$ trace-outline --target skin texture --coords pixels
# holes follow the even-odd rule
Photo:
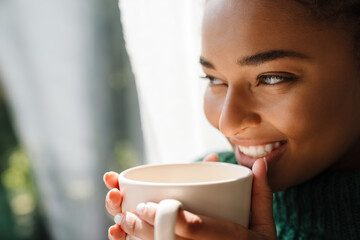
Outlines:
[[[354,53],[355,42],[350,30],[339,22],[329,26],[325,23],[314,22],[307,9],[294,1],[282,0],[207,0],[203,23],[201,65],[210,82],[206,91],[204,109],[209,122],[225,135],[234,148],[239,163],[251,167],[254,175],[252,198],[252,219],[249,229],[233,223],[209,218],[181,210],[178,217],[176,228],[177,239],[276,239],[276,232],[272,214],[272,193],[305,181],[324,171],[359,169],[358,157],[360,126],[360,83],[359,62]],[[125,239],[126,235],[149,239],[153,239],[153,223],[157,203],[146,203],[143,211],[135,213],[121,213],[121,205],[122,197],[118,188],[117,173],[109,172],[104,175],[104,182],[110,190],[105,201],[107,211],[113,216],[120,213],[116,218],[118,224],[109,227],[109,240]],[[278,150],[266,155],[266,160],[242,156],[237,150],[237,145],[248,147],[279,142],[283,145]],[[217,161],[217,156],[213,154],[205,158],[205,161]]]
[[[238,145],[248,146],[280,141],[286,141],[283,152],[270,162],[268,177],[273,190],[278,191],[307,180],[335,164],[340,168],[346,163],[348,168],[359,167],[357,158],[344,159],[339,157],[357,143],[359,136],[360,104],[360,80],[358,60],[354,54],[354,38],[340,25],[330,27],[313,23],[305,8],[292,1],[208,1],[204,17],[202,50],[203,68],[206,75],[210,76],[211,82],[205,94],[205,113],[210,123],[221,131],[228,139],[234,148]],[[257,61],[253,59],[243,60],[257,54],[274,51],[291,51],[290,56]],[[275,84],[266,84],[262,76],[275,75],[286,78]],[[244,163],[250,168],[256,159]],[[339,158],[343,163],[338,163]]]

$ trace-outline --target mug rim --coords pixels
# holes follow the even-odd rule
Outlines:
[[[151,186],[193,186],[208,185],[212,185],[228,183],[240,181],[241,182],[247,180],[248,178],[252,178],[252,170],[247,167],[240,165],[230,163],[222,162],[193,162],[189,163],[181,163],[149,164],[141,165],[130,168],[123,171],[119,174],[118,180],[119,184],[122,183],[134,185]],[[170,183],[156,182],[142,181],[130,179],[125,177],[128,172],[136,170],[145,168],[162,166],[167,167],[165,166],[188,165],[205,165],[203,164],[210,165],[220,165],[238,168],[245,170],[245,174],[239,177],[231,178],[223,180],[218,180],[202,182],[178,183]]]

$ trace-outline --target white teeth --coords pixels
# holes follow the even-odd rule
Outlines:
[[[248,149],[248,154],[251,155],[257,155],[256,147],[254,146],[250,146]]]
[[[265,147],[266,152],[268,152],[268,153],[272,151],[273,147],[272,148],[272,144],[267,144]]]
[[[262,155],[265,151],[266,153],[265,148],[264,146],[257,146],[256,149],[257,147],[257,152],[256,150],[257,155]]]
[[[249,157],[257,158],[266,156],[269,153],[275,149],[277,149],[281,144],[280,142],[271,143],[271,144],[252,146],[246,147],[242,146],[238,146],[239,150],[246,155],[251,156]]]

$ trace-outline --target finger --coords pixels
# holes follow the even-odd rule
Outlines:
[[[252,204],[252,212],[251,229],[265,236],[270,237],[276,236],[276,232],[275,225],[273,217],[273,194],[268,184],[267,177],[267,164],[265,158],[260,158],[262,159],[257,159],[252,168],[253,174]]]
[[[208,155],[203,159],[203,162],[218,162],[218,155],[216,153],[212,153]]]
[[[136,210],[137,213],[139,217],[151,225],[154,225],[156,212],[158,205],[158,204],[151,202],[147,202],[149,203],[141,203],[137,205]],[[180,210],[178,216],[178,217],[177,221],[175,229],[176,228],[175,232],[180,236],[188,236],[189,234],[187,235],[184,230],[181,230],[182,227],[187,225],[183,223],[188,223],[193,219],[189,218],[193,216],[189,213],[187,213],[183,215],[179,218],[180,212],[183,212],[183,210]],[[186,220],[182,217],[185,216],[188,218]],[[182,222],[179,226],[178,222]],[[195,214],[194,217],[198,217]],[[195,220],[194,223],[196,222]]]
[[[244,227],[238,224],[232,222],[221,220],[215,219],[208,217],[194,214],[185,210],[180,210],[178,216],[175,230],[177,234],[184,237],[188,239],[208,240],[229,239],[227,240],[249,239],[245,236],[247,236],[248,230]]]
[[[116,225],[112,225],[109,229],[108,232],[108,236],[110,240],[125,240],[126,238],[126,233],[122,230],[120,226],[115,224]]]
[[[122,229],[126,232],[129,237],[133,236],[137,237],[141,239],[147,239],[151,240],[154,239],[154,229],[153,225],[150,224],[138,216],[130,212],[126,212],[123,214],[117,214],[114,219],[116,223],[120,225]],[[189,240],[189,239],[178,236],[176,236],[175,240]]]
[[[118,180],[118,176],[120,175],[116,173],[111,171],[112,172],[108,172],[104,174],[103,179],[103,180],[105,184],[108,188],[108,189],[112,189],[115,188],[119,189]]]
[[[179,239],[203,239],[210,240],[215,239],[239,239],[240,236],[245,236],[247,229],[239,225],[226,221],[221,221],[210,218],[209,217],[199,216],[184,210],[180,210],[178,214],[176,223],[175,232]],[[139,204],[136,209],[137,213],[141,219],[152,225],[154,224],[155,217],[158,204],[150,202]]]
[[[108,212],[110,214],[113,216],[117,215],[116,214],[121,212],[122,195],[121,194],[119,190],[114,188],[108,192],[106,197],[105,200],[105,205]]]
[[[130,212],[125,212],[123,213],[117,214],[114,218],[115,223],[121,226],[121,228],[126,234],[137,237],[143,239],[147,239],[152,240],[154,236],[153,226],[144,221],[135,214],[134,214]]]
[[[149,203],[142,203],[138,204],[136,208],[136,212],[143,220],[152,225],[154,225],[155,220],[155,216],[158,204],[151,202],[147,202]]]

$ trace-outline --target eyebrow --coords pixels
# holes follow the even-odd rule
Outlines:
[[[288,57],[292,58],[305,59],[310,59],[310,57],[302,53],[296,52],[297,51],[281,50],[271,50],[264,52],[258,53],[254,55],[241,58],[237,60],[237,63],[242,66],[248,66],[253,65],[253,66],[261,64],[270,61],[283,58],[288,58]],[[208,68],[215,69],[215,66],[211,63],[201,56],[200,59],[200,64],[205,67]]]
[[[205,57],[200,56],[200,61],[199,61],[202,66],[207,68],[214,69],[215,69],[214,65],[204,58]]]
[[[282,58],[288,58],[286,57],[294,58],[305,59],[309,59],[310,57],[304,54],[298,52],[286,50],[270,50],[272,51],[268,51],[260,53],[247,57],[241,58],[243,59],[238,59],[238,64],[243,65],[257,65],[266,62]]]

